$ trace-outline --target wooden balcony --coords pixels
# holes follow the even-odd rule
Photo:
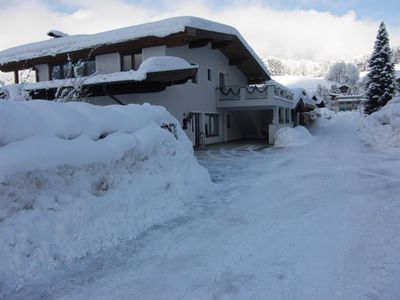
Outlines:
[[[244,87],[232,86],[221,89],[217,89],[217,108],[226,109],[269,109],[275,107],[293,108],[293,95],[290,90],[283,86],[276,84],[268,84],[268,83],[262,86],[248,86]]]

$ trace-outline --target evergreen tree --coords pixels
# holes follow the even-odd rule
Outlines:
[[[369,72],[367,76],[366,86],[367,88],[367,101],[365,107],[365,112],[369,114],[380,109],[394,96],[396,87],[394,63],[393,60],[392,52],[389,45],[389,38],[383,21],[380,25],[376,39],[373,52],[369,60],[368,66]]]

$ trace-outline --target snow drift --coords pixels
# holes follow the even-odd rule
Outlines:
[[[381,110],[376,112],[365,118],[360,130],[362,138],[364,141],[375,149],[380,151],[400,153],[400,97],[397,97],[388,102]]]
[[[275,144],[274,142],[275,147],[287,147],[300,146],[306,144],[308,144],[313,138],[309,132],[305,127],[301,126],[298,126],[293,128],[291,127],[285,127],[278,130],[275,134]]]
[[[198,164],[194,156],[191,144],[179,126],[175,130],[170,124],[179,124],[164,108],[146,105],[113,106],[101,107],[83,103],[57,103],[39,100],[26,102],[0,101],[0,261],[0,298],[9,291],[23,285],[27,279],[57,267],[68,261],[80,258],[137,237],[154,225],[182,215],[186,204],[195,199],[205,190],[210,182],[208,172]]]

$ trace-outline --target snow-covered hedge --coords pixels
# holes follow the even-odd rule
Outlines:
[[[57,103],[39,100],[26,102],[0,101],[0,298],[8,291],[22,285],[28,278],[55,268],[64,262],[76,259],[134,238],[152,226],[183,214],[185,205],[199,196],[210,183],[208,172],[198,164],[194,156],[191,144],[178,125],[176,135],[163,128],[162,124],[179,124],[164,108],[147,105],[111,106],[101,107],[83,103]]]
[[[361,128],[361,134],[364,141],[375,149],[380,151],[400,153],[400,96],[388,102],[380,111],[376,112],[365,118]]]
[[[308,143],[311,142],[313,138],[309,132],[305,127],[301,126],[298,126],[293,128],[291,127],[285,127],[278,130],[275,134],[275,144],[274,142],[275,147],[290,147],[303,145]]]

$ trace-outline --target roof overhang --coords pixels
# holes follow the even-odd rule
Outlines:
[[[223,53],[228,59],[230,65],[235,66],[247,77],[249,84],[256,84],[264,82],[271,79],[267,69],[259,58],[244,41],[235,34],[222,33],[186,26],[183,31],[170,34],[164,37],[148,36],[138,38],[115,43],[94,45],[89,48],[78,49],[53,55],[49,55],[33,57],[17,61],[8,61],[0,66],[0,70],[4,72],[9,72],[32,68],[37,65],[64,62],[70,57],[72,60],[85,59],[99,55],[117,52],[123,52],[139,50],[145,48],[165,45],[168,47],[173,47],[186,45],[190,48],[195,48],[204,47],[211,43],[212,49],[217,49]]]
[[[144,80],[133,80],[105,81],[90,83],[82,83],[81,87],[85,96],[95,97],[100,96],[104,96],[139,93],[149,93],[163,91],[169,86],[180,84],[183,84],[195,77],[197,72],[197,68],[189,68],[187,69],[169,70],[165,71],[149,72]],[[69,84],[64,84],[60,86],[54,85],[45,87],[42,85],[35,89],[35,84],[29,84],[25,90],[30,92],[30,96],[34,99],[43,99],[52,100],[56,98],[57,92],[61,89],[65,89],[72,88],[73,85]]]

